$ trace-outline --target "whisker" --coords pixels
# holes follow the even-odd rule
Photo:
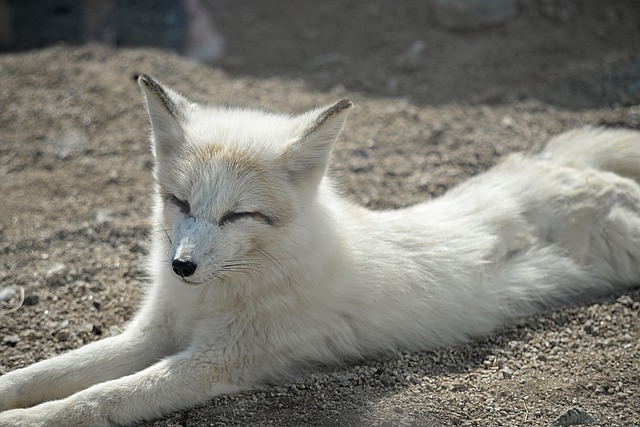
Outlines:
[[[227,286],[229,286],[229,282],[227,278],[223,275],[216,272],[216,273],[213,274],[213,276],[221,281]]]
[[[293,260],[297,259],[293,257],[291,258],[283,258],[279,259],[274,256],[263,248],[256,248],[256,251],[263,256],[270,262],[278,269],[282,272],[287,281],[288,285],[291,286],[292,284],[291,280],[291,276],[287,274],[287,269],[282,262],[284,260]]]
[[[224,267],[233,267],[250,268],[255,270],[259,270],[255,267],[260,267],[260,264],[252,263],[227,263],[222,266]]]
[[[256,272],[260,270],[258,270],[253,268],[238,266],[224,266],[219,269],[220,271],[233,272]]]
[[[170,271],[172,271],[172,269],[167,259],[166,259],[164,260],[163,260],[161,264],[163,265],[163,267]],[[167,257],[168,259],[168,250],[167,252]]]
[[[235,265],[233,264],[240,265],[244,265],[261,266],[262,264],[258,262],[251,262],[244,259],[231,259],[227,261],[225,265]]]
[[[267,251],[266,250],[261,248],[257,248],[256,251],[262,255],[268,260],[275,266],[280,268],[282,271],[286,270],[285,266],[283,265],[281,261],[276,258]]]
[[[218,270],[221,271],[233,272],[236,271],[255,271],[248,268],[241,267],[235,266],[223,266]]]
[[[172,245],[172,240],[169,233],[169,230],[163,227],[162,223],[159,219],[155,218],[155,219],[159,226],[160,227],[156,230],[163,231],[168,241],[169,245]]]

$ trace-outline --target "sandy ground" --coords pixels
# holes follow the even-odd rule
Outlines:
[[[220,0],[217,23],[227,38],[227,56],[214,68],[195,63],[168,52],[90,45],[75,47],[60,45],[36,51],[0,55],[0,288],[24,289],[25,301],[17,311],[7,312],[19,299],[18,292],[0,303],[0,374],[117,332],[134,311],[143,293],[145,242],[153,219],[148,217],[152,185],[147,120],[132,74],[147,72],[200,101],[248,105],[297,112],[347,96],[357,104],[334,153],[332,174],[342,183],[343,193],[374,209],[404,206],[438,196],[455,184],[486,169],[510,151],[537,151],[549,136],[586,123],[640,128],[640,53],[640,8],[632,2],[521,1],[521,14],[502,27],[471,33],[455,33],[439,27],[426,1],[350,3],[330,0],[310,5],[292,1],[265,2]],[[220,397],[205,406],[140,425],[149,426],[297,425],[392,426],[545,426],[573,405],[583,407],[601,426],[640,426],[640,292],[634,291],[561,309],[505,326],[494,334],[462,346],[394,356],[341,368],[324,368],[292,382],[238,395]]]

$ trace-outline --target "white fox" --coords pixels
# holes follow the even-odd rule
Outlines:
[[[0,377],[0,426],[94,426],[127,425],[200,404],[217,395],[239,391],[288,376],[311,364],[343,362],[397,350],[412,350],[452,344],[489,332],[509,319],[583,297],[631,287],[640,282],[640,187],[634,179],[640,179],[640,132],[587,128],[562,134],[535,156],[513,155],[493,169],[466,182],[434,201],[399,210],[372,212],[339,197],[325,173],[333,145],[353,104],[347,100],[294,117],[257,111],[197,105],[144,74],[139,79],[150,116],[157,188],[154,215],[162,224],[154,233],[150,269],[154,280],[142,307],[123,333]]]

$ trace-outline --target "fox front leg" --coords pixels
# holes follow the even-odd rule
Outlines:
[[[0,411],[16,408],[29,407],[46,401],[64,398],[74,393],[99,383],[125,376],[144,369],[167,355],[175,351],[175,347],[167,337],[167,333],[158,328],[147,329],[132,327],[120,335],[94,342],[80,348],[9,373],[0,377]]]
[[[238,383],[237,362],[232,369],[229,364],[215,363],[207,352],[185,350],[134,374],[95,385],[61,400],[46,402],[31,408],[10,410],[0,413],[0,427],[31,426],[125,426],[141,420],[156,418],[169,413],[203,403],[217,395],[234,393],[247,389]]]

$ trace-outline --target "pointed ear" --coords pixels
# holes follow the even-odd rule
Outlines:
[[[143,74],[138,77],[138,83],[142,90],[145,97],[147,110],[150,117],[153,135],[152,142],[152,148],[158,162],[162,162],[176,154],[180,149],[183,142],[183,123],[187,112],[190,107],[191,102],[181,95],[167,87],[163,86],[148,75]]]
[[[302,180],[317,184],[326,170],[331,150],[343,126],[348,113],[353,106],[351,101],[344,99],[331,106],[314,110],[297,118],[302,124],[301,136],[288,145],[282,156],[282,161],[293,182]]]

